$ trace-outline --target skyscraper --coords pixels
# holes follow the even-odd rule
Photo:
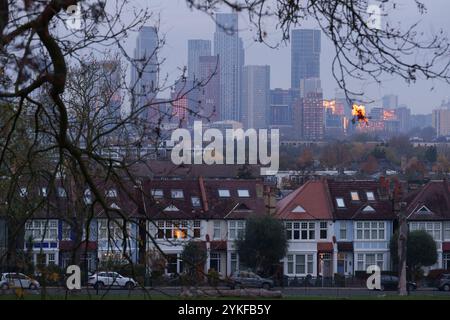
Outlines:
[[[241,91],[242,71],[244,56],[244,51],[242,41],[238,35],[238,15],[234,13],[220,13],[216,15],[216,30],[214,36],[214,54],[219,56],[220,88],[220,104],[219,113],[222,120],[231,120],[240,121],[241,115]]]
[[[141,108],[150,101],[154,100],[156,97],[158,89],[158,73],[159,69],[158,60],[158,56],[159,42],[156,27],[144,26],[140,30],[137,36],[133,62],[131,69],[131,88],[133,89],[132,106],[131,104],[132,111],[137,108]]]
[[[203,81],[207,81],[206,85],[200,88],[200,93],[199,97],[200,103],[198,110],[200,116],[206,118],[211,121],[218,121],[220,117],[219,111],[220,103],[220,81],[219,62],[217,56],[201,56],[199,59],[199,78]]]
[[[324,136],[324,118],[323,95],[319,79],[316,78],[301,80],[301,97],[303,108],[302,124],[303,138],[311,141],[322,140]]]
[[[321,41],[321,30],[302,29],[292,30],[291,39],[291,88],[295,89],[299,88],[301,79],[316,78],[320,78],[320,63]]]
[[[250,128],[259,129],[267,127],[267,120],[269,112],[270,100],[270,67],[266,65],[267,66],[245,66],[243,73],[242,107],[242,121],[245,128]]]
[[[202,56],[211,56],[211,40],[192,39],[194,40],[188,40],[188,78],[192,80],[193,79],[199,79],[199,58]]]
[[[389,94],[391,95],[387,95],[383,96],[382,101],[382,107],[388,109],[396,109],[398,106],[399,100],[397,95]]]

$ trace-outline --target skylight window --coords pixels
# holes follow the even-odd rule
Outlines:
[[[183,199],[184,197],[184,195],[183,190],[171,190],[171,195],[172,199]]]
[[[245,189],[239,189],[238,192],[238,196],[241,197],[250,197],[249,192],[249,190]]]
[[[301,206],[299,205],[293,209],[292,212],[295,213],[304,213],[307,211]]]
[[[367,193],[366,191],[367,200],[370,201],[375,201],[375,197],[373,192],[369,191]]]
[[[226,189],[219,189],[218,192],[219,193],[219,197],[224,198],[230,197],[230,190]]]
[[[345,208],[345,203],[343,198],[339,197],[335,199],[337,200],[336,201],[338,208]]]
[[[163,195],[163,190],[159,189],[152,189],[151,192],[151,196],[156,199],[159,199],[163,198],[164,194]]]
[[[358,201],[360,200],[358,192],[354,191],[352,191],[351,194],[351,200],[354,201]]]
[[[201,202],[199,197],[195,196],[192,196],[191,198],[191,202],[194,207],[199,207],[201,206]]]

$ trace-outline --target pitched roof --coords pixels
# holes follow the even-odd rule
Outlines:
[[[283,199],[278,202],[276,209],[276,215],[279,219],[288,220],[333,220],[331,203],[327,193],[325,181],[314,181],[310,180]]]
[[[408,195],[403,200],[407,202],[406,213],[409,220],[450,220],[450,190],[447,181],[430,181],[420,189]]]
[[[327,183],[331,197],[334,218],[340,220],[354,219],[359,220],[391,220],[395,219],[395,215],[391,201],[387,198],[381,196],[382,191],[382,187],[378,181],[363,180],[345,181],[338,181],[328,180]],[[338,198],[342,198],[344,202],[345,207],[338,207],[336,199]],[[358,196],[358,200],[352,199],[351,192],[356,192]],[[370,200],[367,195],[367,192],[372,192],[375,200]]]
[[[239,180],[235,179],[223,180],[208,180],[200,178],[193,180],[148,180],[144,182],[144,204],[141,210],[142,214],[148,218],[158,219],[246,219],[249,215],[256,214],[262,214],[266,212],[263,193],[264,189],[264,183],[259,180]],[[183,190],[183,197],[178,199],[173,199],[171,196],[171,190]],[[164,196],[156,198],[151,196],[151,189],[157,189],[162,190]],[[229,190],[229,196],[219,196],[219,189]],[[192,197],[197,197],[200,201],[199,206],[194,206],[192,202]],[[240,195],[237,190],[246,190],[249,192]],[[168,210],[175,207],[179,210]]]

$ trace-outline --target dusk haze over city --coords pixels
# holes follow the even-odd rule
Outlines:
[[[192,319],[231,317],[273,318],[312,306],[312,300],[320,300],[325,313],[333,314],[325,305],[340,300],[390,301],[450,300],[450,37],[450,3],[446,0],[295,0],[174,0],[166,1],[134,0],[114,1],[85,0],[0,0],[0,242],[0,301],[27,300],[123,300],[141,302],[171,318]]]

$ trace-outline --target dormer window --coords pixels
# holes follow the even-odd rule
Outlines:
[[[366,212],[375,212],[375,209],[371,206],[367,206],[361,211]]]
[[[360,200],[358,192],[354,191],[353,191],[349,193],[351,194],[351,200],[354,201],[358,201]]]
[[[220,189],[218,190],[219,196],[219,197],[223,198],[227,198],[230,197],[230,190],[226,189]]]
[[[368,201],[375,201],[375,196],[373,192],[369,191],[367,193],[366,191],[366,196]]]
[[[106,194],[107,198],[116,198],[117,196],[117,190],[115,189],[109,189]]]
[[[336,198],[337,207],[340,208],[345,208],[345,203],[343,198],[341,197],[337,197],[339,198]]]
[[[301,206],[299,205],[293,209],[292,212],[295,213],[304,213],[307,211]]]
[[[183,190],[171,190],[171,195],[172,199],[183,199],[184,197],[184,195]]]
[[[246,197],[250,197],[249,192],[249,190],[245,189],[239,189],[238,192],[238,196],[242,198]]]
[[[429,213],[432,211],[430,210],[424,205],[418,210],[417,209],[417,213]]]
[[[152,189],[151,192],[151,196],[156,199],[159,199],[163,198],[164,194],[163,195],[163,190],[159,189]]]

